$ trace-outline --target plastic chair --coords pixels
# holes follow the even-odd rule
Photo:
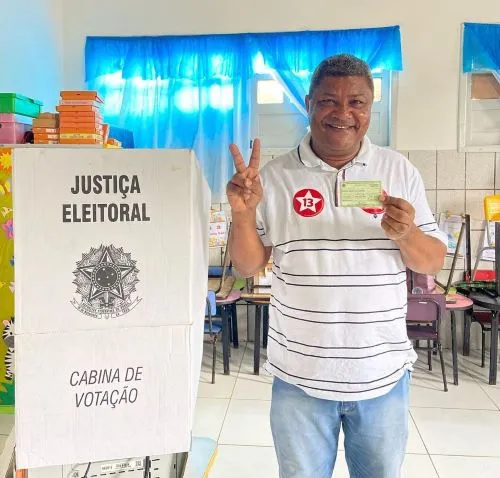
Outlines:
[[[423,349],[428,351],[428,362],[429,370],[432,370],[432,352],[436,350],[439,354],[443,379],[444,391],[448,391],[445,367],[443,358],[440,332],[441,328],[441,323],[446,306],[446,296],[443,294],[408,294],[407,331],[409,339],[417,342],[416,349]],[[420,347],[419,341],[427,341],[427,347]]]
[[[491,312],[474,307],[465,317],[464,324],[464,355],[469,355],[470,343],[470,332],[472,323],[478,323],[481,328],[482,339],[481,348],[481,367],[485,368],[486,342],[486,334],[491,332],[491,324],[492,316]],[[475,271],[476,275],[475,274],[476,281],[483,281],[487,283],[495,281],[495,271],[489,270],[480,270]]]
[[[216,383],[215,382],[216,350],[217,338],[221,335],[222,331],[222,322],[220,319],[214,320],[216,313],[216,295],[214,291],[208,291],[206,303],[206,309],[205,316],[206,318],[204,326],[204,335],[210,335],[212,340],[213,348],[212,373],[212,384]]]
[[[491,195],[484,198],[484,210],[486,225],[485,232],[488,246],[480,247],[478,252],[474,268],[472,275],[472,279],[475,280],[476,274],[479,264],[484,252],[488,250],[495,250],[495,240],[491,229],[491,224],[495,222],[500,222],[500,195]]]

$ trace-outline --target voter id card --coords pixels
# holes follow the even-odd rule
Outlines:
[[[340,189],[340,205],[343,207],[373,207],[381,205],[380,197],[382,193],[382,186],[381,181],[342,181]]]

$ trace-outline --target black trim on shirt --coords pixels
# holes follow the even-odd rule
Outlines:
[[[387,277],[391,276],[391,277],[399,275],[405,273],[406,275],[406,269],[395,273],[371,274],[297,274],[282,272],[280,266],[273,262],[273,266],[280,270],[282,275],[285,275],[295,277],[355,277]]]
[[[295,310],[301,312],[313,313],[322,314],[346,314],[359,315],[376,314],[390,312],[399,310],[401,311],[406,308],[406,303],[402,306],[383,310],[369,311],[322,311],[318,310],[302,309],[289,306],[283,303],[279,300],[273,295],[271,295],[271,299],[273,299],[281,305],[289,309]]]
[[[313,345],[307,344],[300,342],[291,340],[286,337],[283,333],[279,332],[271,326],[268,328],[275,333],[285,338],[288,343],[292,343],[298,345],[305,346],[303,347],[313,348],[325,350],[359,350],[364,349],[375,348],[384,345],[400,345],[405,344],[409,341],[405,340],[396,342],[382,342],[377,344],[366,346],[360,346],[356,347],[352,346],[350,347],[334,346],[330,347]]]
[[[368,284],[301,284],[288,282],[283,279],[277,275],[273,270],[272,272],[273,276],[277,279],[281,281],[288,286],[299,287],[304,287],[327,288],[364,288],[369,287],[376,288],[374,287],[397,286],[407,282],[406,276],[403,281],[396,282],[376,284],[372,283]]]
[[[326,248],[307,248],[303,249],[291,249],[283,252],[283,254],[288,254],[296,252],[365,252],[363,251],[371,252],[378,251],[376,252],[385,251],[395,251],[400,252],[400,248],[357,248],[359,249],[347,248],[336,249]]]
[[[301,380],[308,381],[326,383],[348,385],[366,385],[381,381],[387,379],[393,375],[399,372],[405,368],[408,364],[407,362],[401,367],[387,375],[380,378],[375,379],[367,381],[361,381],[357,382],[353,381],[338,381],[322,379],[317,379],[308,377],[304,377],[296,375],[289,373],[275,365],[268,359],[267,361],[272,367],[288,376]]]
[[[293,243],[300,242],[345,242],[345,241],[350,242],[359,242],[380,241],[391,242],[391,240],[387,238],[360,238],[352,239],[348,238],[338,239],[316,238],[311,239],[296,239],[284,242],[276,245],[275,247],[279,247]]]
[[[393,322],[398,320],[402,320],[406,319],[406,316],[402,316],[389,319],[378,320],[368,321],[328,321],[314,320],[296,317],[285,313],[273,304],[269,304],[283,316],[292,319],[309,323],[314,323],[328,325],[358,325],[375,324]]]
[[[430,222],[418,225],[417,227],[421,228],[421,227],[429,225],[436,225],[437,227],[437,222],[435,221],[431,222]]]
[[[297,354],[306,357],[321,359],[326,359],[331,360],[331,359],[354,360],[359,360],[371,358],[390,353],[401,352],[405,352],[413,349],[412,345],[403,349],[392,349],[383,351],[375,354],[362,356],[324,356],[304,353],[290,348],[286,345],[280,342],[269,333],[268,337],[278,344],[284,348],[289,352]]]

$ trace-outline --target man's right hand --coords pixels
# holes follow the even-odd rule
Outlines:
[[[259,175],[260,151],[260,140],[256,138],[253,143],[252,152],[248,166],[247,167],[242,156],[238,148],[235,144],[231,144],[229,148],[235,165],[236,173],[227,185],[227,197],[233,213],[247,213],[255,211],[263,195],[263,191]]]

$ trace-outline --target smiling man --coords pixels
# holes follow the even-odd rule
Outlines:
[[[440,232],[428,205],[422,180],[417,170],[399,153],[373,145],[367,137],[373,100],[373,81],[368,65],[354,56],[340,55],[325,59],[314,72],[306,102],[311,131],[295,149],[271,162],[259,172],[260,144],[256,139],[248,167],[235,144],[230,146],[237,172],[226,188],[233,218],[229,252],[236,267],[244,275],[251,276],[261,269],[273,253],[273,274],[267,370],[274,376],[271,412],[271,424],[281,478],[331,478],[336,459],[340,428],[345,434],[345,454],[351,478],[398,478],[404,457],[408,433],[409,372],[417,357],[407,336],[405,318],[407,305],[406,268],[431,275],[441,269],[446,251],[446,236]],[[352,181],[383,184],[378,207],[342,207],[342,189]]]

